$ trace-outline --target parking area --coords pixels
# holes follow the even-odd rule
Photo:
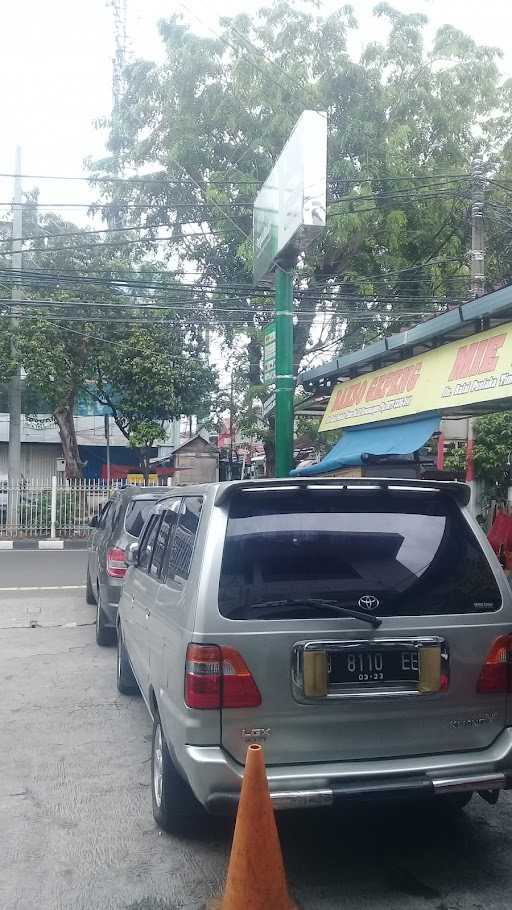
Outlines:
[[[180,839],[161,833],[153,823],[149,785],[150,721],[141,699],[119,696],[115,687],[115,655],[113,649],[97,648],[94,639],[94,609],[85,604],[83,585],[86,553],[70,551],[0,553],[0,664],[2,671],[0,778],[0,834],[3,870],[0,876],[0,908],[7,910],[198,910],[221,889],[230,842],[231,823],[213,820],[192,838]],[[354,807],[340,813],[300,813],[283,816],[279,821],[290,887],[299,906],[307,910],[408,908],[444,910],[486,910],[509,907],[512,878],[509,856],[512,843],[512,798],[506,793],[494,809],[477,797],[460,816],[442,816],[417,805]]]

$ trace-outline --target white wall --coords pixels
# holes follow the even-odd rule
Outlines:
[[[23,443],[21,447],[21,473],[26,480],[49,481],[56,472],[57,464],[57,459],[62,458],[62,450],[60,444]],[[7,443],[0,442],[0,475],[7,475],[8,465],[8,447]]]

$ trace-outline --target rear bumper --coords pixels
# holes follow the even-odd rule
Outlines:
[[[328,763],[308,765],[268,766],[267,773],[272,801],[277,809],[310,808],[332,805],[341,800],[389,799],[440,795],[449,793],[469,791],[488,791],[512,788],[512,728],[506,728],[488,749],[471,752],[374,761]],[[218,747],[202,747],[188,745],[177,759],[197,798],[211,813],[228,814],[237,805],[244,768]]]

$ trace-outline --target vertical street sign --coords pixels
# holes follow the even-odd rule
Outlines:
[[[275,383],[276,367],[276,326],[275,321],[264,327],[264,353],[263,362],[264,368],[263,373],[264,385],[271,385]]]
[[[264,282],[275,282],[275,337],[276,351],[275,366],[276,404],[275,408],[276,476],[287,476],[292,466],[293,444],[293,400],[295,383],[293,365],[293,269],[298,255],[320,236],[326,225],[327,117],[326,112],[304,111],[292,132],[276,164],[256,197],[253,216],[253,277],[255,285]],[[263,369],[266,375],[266,356]]]

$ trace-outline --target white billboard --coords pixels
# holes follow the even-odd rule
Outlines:
[[[326,223],[327,119],[326,112],[304,111],[297,123],[278,160],[257,196],[254,205],[253,228],[253,245],[254,255],[253,274],[255,284],[271,276],[277,263],[290,251],[301,252],[322,232]]]

